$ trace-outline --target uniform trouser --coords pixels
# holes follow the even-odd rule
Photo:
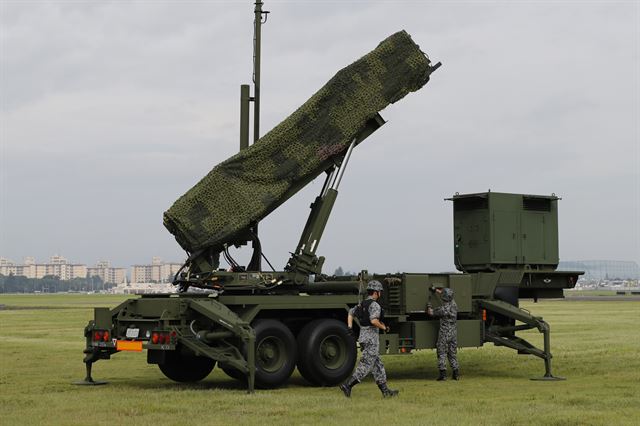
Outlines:
[[[361,343],[362,354],[353,376],[356,380],[360,381],[371,372],[376,383],[386,383],[386,372],[379,354],[379,342],[373,343]]]
[[[446,370],[446,359],[448,358],[450,366],[453,370],[457,370],[459,367],[457,359],[457,338],[455,335],[447,338],[445,337],[439,337],[437,341],[437,347],[438,369],[441,370]]]

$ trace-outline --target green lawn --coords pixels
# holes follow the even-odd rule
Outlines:
[[[564,382],[536,382],[528,379],[543,374],[543,362],[536,358],[517,355],[514,351],[489,345],[478,349],[462,349],[459,353],[462,381],[434,382],[437,371],[434,351],[422,351],[415,354],[384,357],[391,387],[401,389],[399,399],[383,400],[371,378],[356,387],[350,400],[345,398],[337,388],[309,388],[296,372],[286,388],[247,395],[242,387],[217,369],[204,382],[189,386],[174,383],[164,377],[156,366],[148,365],[144,354],[122,353],[94,365],[94,378],[111,381],[107,386],[91,387],[72,386],[70,382],[84,378],[82,331],[95,306],[114,306],[125,297],[98,295],[0,295],[0,354],[0,424],[5,425],[60,424],[130,424],[140,425],[183,424],[368,424],[533,424],[575,425],[638,424],[640,411],[640,301],[545,301],[523,305],[551,324],[555,374],[567,377]],[[536,343],[542,344],[537,331],[525,335]]]

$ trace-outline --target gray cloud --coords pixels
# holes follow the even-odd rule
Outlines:
[[[269,19],[263,30],[262,134],[269,130],[309,97],[337,71],[377,45],[386,36],[404,27],[432,58],[445,63],[424,89],[382,112],[388,123],[355,152],[319,252],[327,257],[327,272],[340,265],[347,269],[431,271],[452,270],[451,205],[442,199],[456,192],[503,191],[562,195],[560,214],[562,259],[602,258],[640,260],[639,45],[640,34],[637,2],[604,3],[286,2],[266,1]],[[160,221],[162,212],[215,165],[237,151],[239,84],[251,82],[252,3],[200,1],[180,2],[113,2],[0,2],[0,121],[1,163],[0,254],[18,261],[29,254],[43,260],[55,252],[88,264],[104,257],[121,266],[148,261],[152,255],[179,261],[183,255]],[[272,263],[283,267],[305,222],[309,204],[322,184],[319,180],[265,220],[261,228],[263,244]]]

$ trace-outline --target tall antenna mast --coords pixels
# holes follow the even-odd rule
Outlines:
[[[255,4],[254,15],[255,13],[254,24],[254,41],[253,70],[254,96],[253,100],[254,104],[254,127],[253,140],[254,144],[259,138],[260,110],[260,71],[261,49],[261,25],[266,22],[269,11],[263,11],[262,8],[263,2],[259,0]],[[262,20],[264,14],[264,22]]]
[[[254,15],[253,59],[252,80],[254,84],[254,96],[250,97],[250,90],[249,85],[245,84],[241,85],[241,100],[240,123],[240,150],[246,149],[249,145],[249,102],[254,102],[254,116],[253,143],[257,142],[260,136],[259,126],[260,124],[260,76],[261,54],[261,25],[267,21],[267,17],[270,12],[262,10],[263,2],[259,0],[255,2]]]
[[[254,97],[250,96],[250,86],[245,84],[241,85],[240,132],[240,151],[249,147],[249,103],[254,102],[254,112],[253,117],[254,121],[253,138],[253,143],[258,142],[260,135],[260,75],[261,53],[261,25],[267,21],[267,17],[270,12],[262,10],[263,2],[259,0],[255,1],[254,16],[253,58],[253,65],[252,80],[254,84]],[[253,254],[247,269],[251,271],[257,271],[261,270],[262,251],[258,237],[258,222],[254,222],[250,227],[252,237]]]

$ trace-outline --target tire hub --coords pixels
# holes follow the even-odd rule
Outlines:
[[[330,335],[323,339],[320,345],[320,358],[324,367],[328,369],[336,369],[341,367],[345,361],[347,352],[344,341],[338,336]]]
[[[257,360],[260,367],[263,371],[270,372],[275,372],[282,368],[286,360],[286,349],[283,341],[275,336],[269,336],[259,342],[257,349]]]

